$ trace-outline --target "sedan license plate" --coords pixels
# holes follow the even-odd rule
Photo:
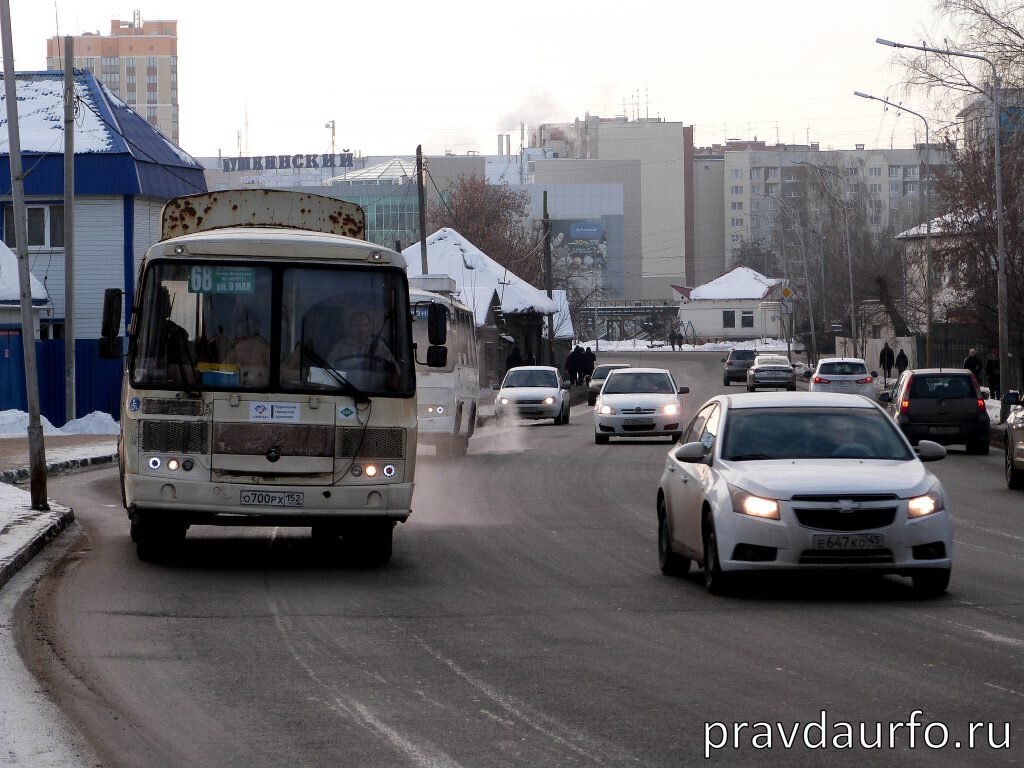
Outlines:
[[[814,549],[831,550],[852,550],[881,548],[884,544],[884,534],[832,534],[830,535],[815,535],[811,538]]]
[[[243,489],[240,493],[240,504],[245,505],[289,507],[304,507],[304,492],[284,492]]]
[[[955,434],[959,432],[959,428],[954,426],[950,427],[929,427],[929,434]]]
[[[653,426],[654,423],[652,419],[640,418],[626,418],[623,422],[624,425],[629,426]]]

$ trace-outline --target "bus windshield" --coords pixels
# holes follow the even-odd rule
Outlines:
[[[137,320],[137,341],[128,365],[133,386],[194,390],[300,391],[412,397],[416,392],[405,273],[399,268],[303,265],[257,261],[208,262],[154,261],[143,278],[141,313]]]

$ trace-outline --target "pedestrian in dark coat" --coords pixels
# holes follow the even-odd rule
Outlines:
[[[883,371],[884,378],[889,379],[895,362],[895,356],[887,341],[885,343],[880,353],[879,364]]]
[[[990,357],[985,364],[985,371],[991,399],[1000,399],[1001,395],[1000,382],[1000,363],[997,349],[992,349],[990,353]]]
[[[964,368],[971,371],[975,378],[980,383],[982,380],[983,363],[977,355],[975,348],[971,348],[968,355],[964,360],[962,366]]]
[[[895,361],[896,368],[899,376],[907,369],[909,363],[908,358],[903,350],[899,348]]]
[[[596,363],[596,354],[592,351],[590,347],[586,347],[582,355],[583,360],[582,373],[584,378],[588,379],[593,374]]]
[[[506,356],[505,363],[506,372],[511,368],[523,365],[523,358],[518,346],[513,346],[513,347],[509,354]]]
[[[566,359],[566,372],[568,380],[572,385],[578,384],[581,378],[582,356],[582,348],[578,345],[571,350]]]

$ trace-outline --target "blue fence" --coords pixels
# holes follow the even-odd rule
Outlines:
[[[123,360],[100,359],[97,339],[76,340],[75,348],[76,382],[76,419],[97,410],[110,414],[116,421],[119,417]],[[36,341],[40,412],[53,424],[58,427],[70,420],[66,415],[65,397],[64,340]],[[0,335],[0,410],[27,410],[22,341],[20,334]]]

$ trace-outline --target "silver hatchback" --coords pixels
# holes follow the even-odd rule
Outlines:
[[[873,400],[877,400],[876,382],[877,372],[869,371],[863,358],[821,358],[814,371],[803,374],[808,378],[808,392],[831,392],[861,394]]]

